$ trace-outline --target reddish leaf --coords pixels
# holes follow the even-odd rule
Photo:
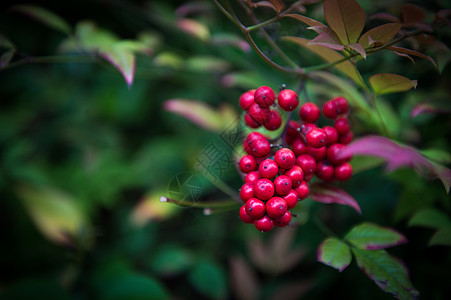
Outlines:
[[[404,57],[408,59],[413,63],[415,64],[415,60],[409,55],[407,54],[394,51],[392,51],[392,52],[401,57]]]
[[[383,12],[379,12],[381,13],[377,13],[370,16],[369,20],[382,20],[391,22],[400,23],[401,21],[399,18],[391,14]]]
[[[293,18],[306,24],[310,26],[325,26],[324,24],[314,19],[298,14],[285,14],[287,15],[283,15],[283,17],[288,17]]]
[[[409,90],[412,88],[416,88],[417,82],[416,80],[410,80],[403,76],[396,74],[384,73],[376,74],[370,77],[369,81],[372,88],[376,94],[385,94],[390,93],[401,92]]]
[[[386,48],[393,51],[394,51],[398,53],[402,53],[404,54],[416,56],[427,60],[430,61],[437,69],[437,65],[435,61],[432,57],[428,56],[417,51],[400,47],[394,46],[390,46]]]
[[[329,184],[323,183],[315,183],[310,186],[310,193],[309,197],[313,200],[319,202],[329,204],[334,203],[344,205],[351,207],[356,210],[361,215],[361,210],[359,205],[354,198],[343,190],[335,186]]]
[[[330,32],[325,31],[320,33],[319,34],[319,35],[310,41],[307,45],[317,45],[326,47],[335,50],[344,50],[344,46],[336,40],[334,38]]]
[[[451,113],[451,109],[444,108],[440,108],[430,104],[426,103],[421,103],[414,107],[414,108],[411,112],[411,118],[413,118],[419,115],[426,114],[437,114],[441,113],[445,114],[447,113]]]
[[[402,27],[402,25],[398,23],[389,23],[374,28],[364,33],[360,38],[358,42],[365,48],[369,48],[367,47],[370,46],[370,42],[369,37],[374,41],[381,42],[379,43],[385,44],[392,40]]]
[[[416,5],[408,3],[403,5],[402,4],[401,11],[402,17],[405,24],[410,25],[420,22],[424,21],[425,19],[425,15],[424,10],[420,7]]]
[[[270,1],[274,7],[277,12],[279,13],[285,8],[285,4],[280,0],[270,0]]]
[[[191,19],[179,19],[176,24],[178,28],[187,33],[204,41],[209,39],[210,37],[210,31],[208,27],[201,23],[195,20]]]
[[[259,286],[255,273],[246,261],[240,256],[235,256],[230,259],[230,279],[231,285],[238,299],[247,300],[258,299]]]
[[[346,46],[354,50],[360,54],[365,60],[366,58],[366,52],[364,48],[361,44],[357,43],[353,43],[346,45]]]
[[[385,137],[379,136],[367,136],[356,140],[341,150],[337,157],[341,158],[350,157],[356,155],[376,156],[384,159],[387,163],[387,171],[392,171],[401,167],[409,167],[413,169],[423,176],[431,177],[429,176],[437,177],[442,181],[447,193],[449,193],[451,182],[451,170],[440,165],[432,162],[423,156],[419,151],[412,147],[401,145]]]
[[[329,27],[336,33],[343,44],[347,44],[356,42],[360,35],[365,24],[365,13],[359,4],[353,0],[324,0],[324,14]]]

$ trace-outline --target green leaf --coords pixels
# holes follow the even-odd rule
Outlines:
[[[408,224],[410,226],[418,226],[434,228],[438,229],[442,228],[447,227],[451,228],[451,221],[449,217],[444,213],[436,209],[432,208],[425,208],[425,209],[418,211],[410,220]]]
[[[51,28],[66,34],[70,35],[71,31],[71,27],[66,21],[56,14],[38,6],[32,5],[22,4],[24,5],[16,5],[11,7],[10,10],[21,13],[27,15]]]
[[[352,166],[353,171],[353,175],[379,166],[383,164],[385,160],[378,158],[366,156],[355,156],[357,157],[353,157],[352,161],[350,162]]]
[[[133,82],[135,69],[135,55],[129,50],[127,45],[121,44],[120,42],[114,44],[110,47],[105,47],[100,50],[100,54],[103,58],[109,62],[117,69],[118,69],[124,78],[129,88]]]
[[[0,58],[0,69],[6,67],[9,63],[13,57],[16,51],[15,49],[10,49],[2,54]]]
[[[447,164],[451,163],[451,154],[441,149],[433,148],[429,149],[425,149],[420,151],[421,153],[429,159],[435,161],[439,163]]]
[[[385,125],[384,127],[386,128],[388,132],[390,137],[397,137],[402,127],[401,126],[401,122],[398,115],[394,110],[390,103],[389,102],[384,100],[385,99],[378,99],[378,101],[376,101],[376,106],[379,111],[382,118],[382,120]]]
[[[429,243],[429,246],[438,245],[451,246],[451,229],[449,228],[444,228],[439,230],[434,234]]]
[[[286,14],[282,16],[285,17],[293,18],[306,24],[310,26],[325,26],[324,24],[314,19],[298,14]]]
[[[227,294],[227,288],[226,277],[223,271],[218,264],[206,261],[202,261],[204,262],[199,262],[189,274],[188,278],[191,284],[202,294],[208,298],[213,299],[222,299],[226,298]]]
[[[344,45],[356,42],[360,35],[365,24],[365,13],[359,4],[353,0],[324,0],[324,15],[329,26],[338,36],[340,40]]]
[[[356,247],[361,249],[372,250],[377,250],[398,245],[408,242],[405,236],[391,228],[387,228],[371,223],[366,222],[353,227],[350,231],[344,238],[345,240],[349,242]]]
[[[395,298],[403,300],[412,299],[419,299],[419,293],[413,286],[408,277],[408,271],[404,265],[400,260],[390,255],[384,250],[371,251],[352,247],[352,251],[356,257],[359,268],[383,290],[388,293],[393,294]]]
[[[342,241],[336,238],[328,238],[322,242],[318,249],[317,256],[317,260],[323,263],[336,269],[341,272],[350,264],[352,258],[349,246]]]
[[[337,61],[344,59],[345,57],[335,51],[322,46],[312,45],[308,45],[310,40],[298,37],[288,36],[287,37],[283,37],[283,39],[296,43],[315,53],[321,57],[328,62],[333,63]],[[360,74],[355,67],[349,60],[342,61],[344,62],[339,63],[334,66],[336,68],[346,75],[352,79],[361,86],[366,86]]]
[[[370,43],[370,37],[373,42],[379,42],[375,44],[379,44],[383,45],[387,43],[393,39],[402,27],[402,24],[396,23],[388,23],[374,28],[364,33],[360,38],[358,42],[362,45],[365,49],[372,45]]]
[[[372,88],[376,94],[383,94],[401,92],[409,90],[412,88],[416,88],[417,82],[416,80],[410,80],[403,76],[395,74],[385,73],[380,73],[382,74],[377,74],[370,77],[369,81]]]
[[[171,276],[176,275],[188,269],[192,265],[194,261],[193,257],[189,251],[185,248],[170,246],[165,246],[167,247],[160,248],[155,255],[152,256],[152,260],[151,265],[154,270],[160,274],[167,276]]]

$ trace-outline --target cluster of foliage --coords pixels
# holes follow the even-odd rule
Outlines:
[[[413,3],[392,2],[383,4],[351,0],[248,1],[214,0],[210,2],[120,1],[50,2],[44,7],[30,3],[10,6],[0,12],[0,90],[2,94],[0,142],[0,214],[2,246],[0,252],[0,299],[31,299],[39,295],[48,299],[171,299],[175,298],[218,299],[319,299],[323,298],[410,299],[442,299],[451,293],[448,282],[451,277],[451,205],[448,193],[451,185],[450,124],[450,11],[443,0],[430,1],[425,8]],[[353,177],[349,181],[331,186],[321,185],[291,211],[293,217],[290,226],[262,234],[239,221],[239,189],[243,183],[234,166],[244,154],[242,139],[251,131],[244,124],[238,101],[241,93],[259,86],[298,88],[300,103],[314,102],[320,107],[329,99],[342,96],[349,100],[351,121],[356,140],[340,151],[342,157],[352,156]],[[286,128],[292,116],[283,112],[280,129]],[[257,130],[270,137],[280,135],[262,127]]]

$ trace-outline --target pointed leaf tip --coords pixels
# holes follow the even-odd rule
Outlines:
[[[359,205],[353,197],[343,190],[335,186],[329,184],[323,183],[315,183],[310,186],[310,193],[309,197],[313,200],[319,202],[329,204],[333,203],[338,204],[349,206],[355,210],[361,215],[361,210]]]

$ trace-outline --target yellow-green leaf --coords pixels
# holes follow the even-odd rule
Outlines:
[[[336,33],[343,44],[347,44],[357,42],[365,24],[365,13],[359,4],[353,0],[324,0],[324,14],[329,27]]]
[[[370,45],[369,38],[376,42],[380,42],[381,44],[385,44],[393,39],[402,27],[402,24],[396,23],[388,23],[374,28],[364,33],[360,38],[358,42],[365,48],[368,48]]]
[[[385,94],[390,93],[401,92],[409,90],[412,88],[416,88],[417,82],[416,80],[411,80],[403,76],[395,74],[386,73],[377,74],[370,77],[369,81],[371,86],[373,90],[376,94]]]

